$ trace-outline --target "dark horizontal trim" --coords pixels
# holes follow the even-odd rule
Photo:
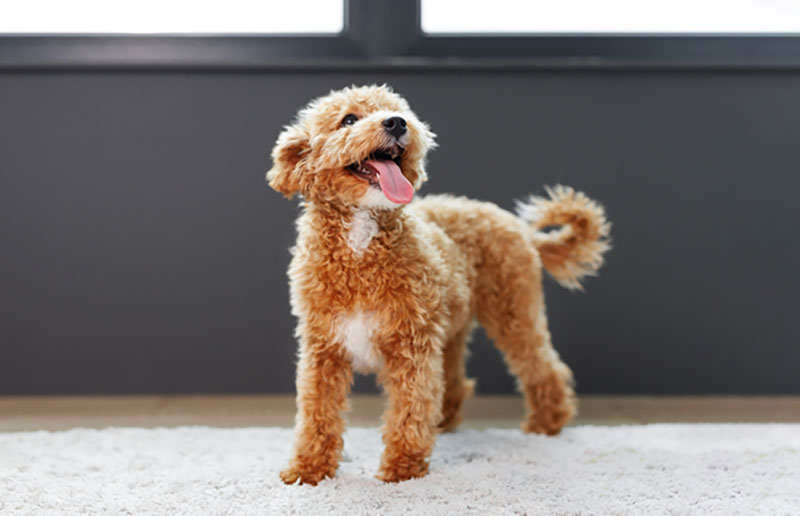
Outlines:
[[[573,66],[596,67],[600,66],[623,67],[697,67],[701,66],[720,67],[800,67],[800,36],[788,36],[694,35],[690,36],[640,35],[539,35],[535,36],[424,36],[409,51],[409,55],[433,58],[453,58],[524,60]]]
[[[683,38],[688,37],[711,38],[719,37],[724,38],[745,38],[749,37],[762,38],[785,38],[800,37],[800,33],[786,32],[486,32],[440,33],[423,31],[422,36],[436,38],[506,38],[555,37],[570,37],[593,38],[600,37],[639,38]]]
[[[348,38],[340,35],[262,36],[69,36],[0,36],[0,69],[111,68],[214,68],[265,67],[330,59],[335,60],[353,60],[363,57],[357,46]]]
[[[345,33],[338,35],[271,36],[0,36],[0,70],[85,70],[108,69],[141,70],[347,70],[467,70],[586,69],[800,69],[800,37],[792,36],[418,36],[393,55],[380,56]]]
[[[21,50],[18,46],[10,51],[0,38],[0,71],[178,71],[358,71],[443,71],[606,70],[771,70],[800,71],[800,57],[768,55],[759,57],[716,54],[710,55],[697,54],[680,56],[670,55],[652,56],[640,53],[622,53],[611,56],[597,52],[586,55],[547,56],[543,51],[539,57],[513,56],[453,56],[426,54],[415,49],[417,55],[390,57],[371,57],[360,55],[356,46],[346,41],[330,41],[321,45],[320,52],[313,52],[315,45],[306,46],[304,38],[295,38],[277,45],[260,42],[228,41],[199,42],[195,41],[152,41],[131,43],[115,41],[72,42],[51,47],[51,43],[34,45]]]

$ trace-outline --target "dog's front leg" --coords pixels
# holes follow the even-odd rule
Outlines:
[[[347,396],[352,380],[352,372],[350,364],[343,355],[341,349],[323,338],[310,338],[301,348],[296,377],[297,399],[297,415],[294,454],[288,468],[280,473],[282,480],[289,485],[297,482],[314,485],[326,477],[333,477],[338,467],[343,445],[344,420],[341,412],[347,408]]]
[[[443,384],[442,363],[442,345],[439,338],[431,333],[418,332],[412,337],[404,338],[397,336],[385,337],[380,344],[385,363],[379,377],[389,397],[389,404],[384,417],[383,438],[385,449],[382,457],[378,478],[388,482],[396,482],[424,476],[428,469],[427,459],[432,452],[437,432],[437,424],[441,417]]]

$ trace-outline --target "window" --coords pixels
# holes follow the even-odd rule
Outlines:
[[[796,0],[493,0],[489,2],[482,0],[421,0],[421,23],[423,31],[430,33],[599,33],[611,34],[634,33],[683,33],[800,33],[800,1]]]
[[[86,0],[8,0],[0,3],[0,33],[15,34],[230,34],[321,33],[339,33],[343,28],[343,0]]]
[[[229,0],[0,0],[0,70],[60,68],[221,69],[379,68],[427,67],[434,69],[467,67],[506,68],[553,67],[584,68],[689,67],[693,68],[768,67],[774,69],[800,69],[800,0]]]

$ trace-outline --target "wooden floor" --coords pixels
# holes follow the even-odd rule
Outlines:
[[[0,432],[44,430],[62,430],[77,427],[101,428],[109,426],[168,427],[187,425],[204,425],[220,427],[263,426],[292,426],[295,413],[294,399],[290,396],[205,396],[120,396],[42,397],[30,396],[0,397]],[[572,423],[614,425],[665,422],[800,422],[800,396],[783,397],[676,397],[623,396],[584,396],[581,400],[580,414]],[[522,416],[521,398],[514,396],[481,396],[467,401],[463,428],[518,427]],[[378,426],[384,401],[379,396],[355,396],[348,417],[350,424],[356,426]]]

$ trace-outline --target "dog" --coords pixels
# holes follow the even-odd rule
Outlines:
[[[549,198],[532,197],[519,203],[517,216],[490,203],[442,194],[413,199],[426,178],[426,155],[435,145],[432,130],[414,114],[406,100],[386,86],[347,87],[310,102],[280,134],[272,152],[273,165],[267,174],[268,185],[288,198],[299,195],[304,199],[288,274],[292,312],[298,321],[297,414],[293,458],[280,476],[285,483],[315,484],[336,473],[343,446],[344,418],[354,372],[375,373],[389,399],[382,427],[384,447],[377,478],[392,483],[426,475],[437,432],[453,430],[459,424],[462,404],[474,391],[474,381],[465,375],[466,344],[477,321],[501,351],[522,392],[526,409],[523,431],[556,435],[577,411],[572,374],[551,345],[542,290],[542,268],[568,289],[581,289],[581,278],[597,273],[609,244],[610,226],[600,205],[570,188],[559,186],[548,190]]]

